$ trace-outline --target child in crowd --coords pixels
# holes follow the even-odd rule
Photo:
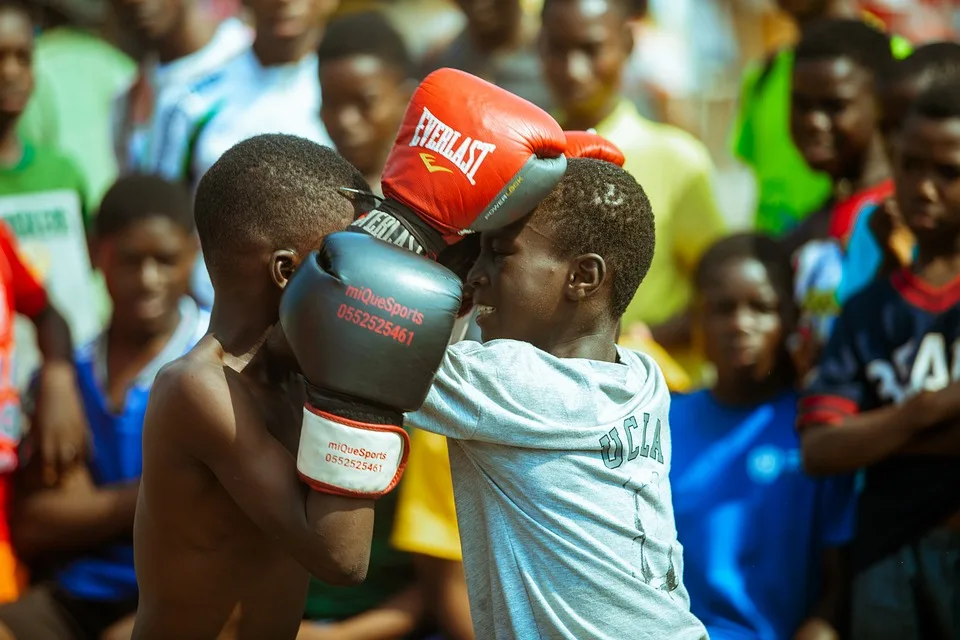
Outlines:
[[[892,63],[889,37],[860,21],[836,19],[819,22],[806,27],[796,49],[793,76],[791,130],[794,141],[810,167],[827,174],[833,182],[834,195],[824,208],[813,213],[783,239],[784,251],[796,261],[795,294],[801,309],[800,332],[793,346],[799,374],[804,375],[815,359],[837,313],[836,291],[840,284],[843,252],[856,219],[865,208],[888,197],[893,189],[879,125],[876,91],[877,79]]]
[[[251,47],[252,32],[239,18],[231,17],[220,21],[198,3],[179,0],[156,0],[150,3],[110,0],[123,36],[132,41],[142,57],[138,76],[130,88],[114,101],[114,147],[121,173],[139,172],[160,175],[175,182],[184,179],[190,148],[195,141],[196,129],[217,103],[194,89],[219,84],[224,66]]]
[[[381,195],[380,178],[387,156],[394,145],[399,127],[414,88],[412,63],[403,40],[382,12],[373,11],[349,15],[332,21],[318,51],[320,84],[322,96],[321,118],[338,152],[361,172],[376,194]]]
[[[631,337],[639,327],[649,326],[653,339],[684,367],[695,385],[699,382],[702,359],[691,343],[688,309],[692,290],[692,275],[701,254],[727,230],[717,206],[712,187],[713,165],[705,145],[686,132],[671,126],[652,122],[641,116],[632,102],[621,93],[621,80],[633,46],[628,20],[632,12],[623,0],[547,0],[543,1],[540,49],[544,76],[556,96],[559,108],[558,121],[568,130],[593,130],[619,147],[625,157],[624,169],[641,183],[651,202],[656,220],[657,251],[648,275],[623,317],[623,337]]]
[[[790,264],[774,239],[754,234],[739,234],[720,241],[703,256],[696,276],[695,331],[701,333],[706,354],[717,374],[711,389],[673,397],[670,416],[674,447],[671,481],[678,536],[684,549],[685,581],[690,594],[692,612],[704,622],[712,639],[755,638],[759,640],[836,638],[843,591],[838,549],[853,536],[854,494],[853,475],[816,481],[804,474],[795,429],[797,397],[794,368],[785,345],[796,321]]]
[[[407,424],[447,436],[473,626],[478,637],[704,638],[704,628],[689,611],[689,601],[682,583],[682,551],[676,540],[668,477],[672,450],[668,419],[669,397],[664,379],[650,357],[616,347],[619,320],[651,263],[654,245],[653,213],[642,189],[630,175],[610,162],[571,158],[562,182],[528,217],[504,229],[483,233],[480,257],[467,277],[485,344],[463,341],[449,348],[422,410],[407,415]]]
[[[758,196],[756,227],[759,231],[781,237],[828,201],[833,190],[830,177],[809,166],[791,139],[789,126],[791,82],[794,68],[794,51],[791,46],[777,51],[744,73],[733,139],[733,154],[751,168],[757,178]],[[882,21],[865,11],[864,3],[853,0],[777,0],[778,7],[795,21],[802,32],[823,19],[840,18],[861,19],[869,26],[882,30],[886,28]],[[891,51],[898,58],[910,53],[910,42],[894,34],[890,40]]]
[[[892,193],[892,183],[880,133],[876,94],[877,79],[891,64],[890,40],[887,36],[859,21],[838,19],[820,22],[806,28],[796,48],[792,90],[791,135],[809,166],[827,174],[833,182],[833,197],[823,209],[814,213],[785,238],[789,253],[811,240],[820,240],[830,237],[845,243],[858,213],[867,202],[874,202]]]
[[[896,200],[903,219],[916,239],[916,257],[911,267],[876,280],[845,304],[801,405],[798,420],[805,468],[815,474],[842,474],[865,468],[865,484],[859,500],[853,555],[852,638],[912,640],[951,637],[960,626],[960,522],[960,467],[956,464],[960,451],[960,390],[958,386],[960,330],[960,85],[948,81],[921,94],[905,121],[895,162]]]
[[[0,608],[0,638],[49,638],[53,640],[95,638],[136,610],[138,594],[131,537],[142,466],[142,425],[153,378],[163,365],[187,351],[206,331],[210,318],[186,294],[192,265],[197,252],[190,193],[185,188],[154,177],[130,176],[119,181],[106,193],[94,225],[93,252],[97,266],[102,270],[114,309],[107,329],[98,338],[76,351],[75,368],[92,442],[92,456],[83,464],[73,465],[54,487],[39,483],[37,458],[27,460],[19,475],[18,494],[11,526],[16,551],[26,559],[47,564],[52,556],[62,561],[52,570],[51,581],[34,586],[17,601]]]
[[[866,210],[860,215],[851,234],[844,257],[842,278],[837,297],[841,305],[854,294],[861,290],[878,275],[884,275],[911,262],[913,257],[913,239],[897,210],[894,198],[889,198],[883,202]],[[896,61],[888,71],[880,77],[879,89],[880,124],[887,156],[893,162],[903,124],[911,106],[922,92],[934,84],[954,78],[960,79],[960,44],[953,42],[935,42],[920,47],[907,58]]]
[[[88,340],[98,332],[104,317],[105,295],[93,288],[94,278],[89,258],[86,232],[90,222],[85,205],[84,181],[74,162],[59,150],[22,138],[18,132],[19,122],[33,93],[35,80],[33,7],[18,0],[0,0],[0,56],[4,71],[0,78],[0,153],[0,215],[16,236],[20,250],[32,268],[34,276],[66,319],[75,340]],[[39,364],[40,352],[35,348],[28,324],[18,320],[14,323],[15,339],[19,343],[13,373],[13,381],[22,388]],[[83,434],[79,426],[70,439],[78,453],[82,447]]]
[[[84,418],[71,359],[71,332],[68,324],[52,303],[34,264],[29,263],[20,252],[20,243],[6,222],[0,221],[0,404],[0,603],[15,599],[22,585],[21,574],[11,546],[8,524],[13,473],[18,464],[18,448],[22,430],[18,363],[29,359],[27,353],[40,358],[37,407],[31,428],[40,444],[45,480],[53,482],[57,474],[83,454]],[[24,142],[17,133],[17,124],[33,91],[34,28],[28,4],[15,0],[0,0],[0,59],[5,73],[0,74],[0,197],[6,218],[17,222],[22,211],[46,211],[56,221],[65,221],[71,215],[80,245],[85,248],[82,230],[82,181],[73,164],[56,151]],[[36,343],[24,341],[15,335],[15,314],[29,318],[36,331]],[[65,230],[66,224],[48,229],[52,233]]]

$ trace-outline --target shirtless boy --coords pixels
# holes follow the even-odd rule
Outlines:
[[[189,353],[167,366],[156,379],[144,425],[144,466],[134,532],[136,569],[141,591],[134,638],[216,638],[235,613],[238,638],[294,638],[301,617],[310,573],[332,584],[353,584],[364,580],[373,522],[372,502],[311,491],[298,479],[295,460],[305,391],[295,362],[276,330],[281,289],[297,264],[330,233],[345,228],[353,218],[353,205],[338,193],[338,187],[367,188],[358,171],[330,149],[293,136],[265,135],[244,141],[226,153],[199,184],[195,209],[198,231],[217,294],[209,332]]]

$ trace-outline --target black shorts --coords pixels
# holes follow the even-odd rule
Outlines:
[[[138,600],[116,601],[97,601],[75,598],[54,584],[43,584],[31,588],[15,602],[0,606],[0,620],[14,635],[19,640],[98,640],[102,633],[117,621],[136,611]]]

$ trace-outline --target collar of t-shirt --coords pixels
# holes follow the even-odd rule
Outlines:
[[[200,309],[196,302],[188,296],[183,296],[179,302],[180,320],[176,329],[162,350],[142,369],[133,382],[133,387],[150,387],[159,371],[164,365],[184,354],[206,331],[209,323],[208,314]],[[101,388],[105,389],[108,381],[107,354],[107,331],[103,331],[94,341],[93,361],[94,373],[97,383]]]

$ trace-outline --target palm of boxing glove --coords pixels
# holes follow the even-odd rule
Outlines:
[[[328,235],[321,249],[307,257],[288,282],[280,303],[280,324],[308,385],[297,467],[302,479],[315,490],[355,497],[377,497],[392,489],[401,477],[409,444],[402,427],[403,413],[418,409],[424,400],[444,354],[460,304],[461,284],[456,275],[438,264],[364,234],[347,231]]]
[[[466,234],[499,228],[525,217],[558,184],[566,169],[565,138],[558,123],[541,108],[466,72],[444,68],[427,75],[413,95],[381,178],[385,199],[377,209],[353,224],[374,236],[433,258]]]
[[[622,152],[615,144],[598,134],[591,131],[565,131],[566,146],[565,155],[569,158],[586,158],[600,160],[613,163],[622,168],[625,162],[625,157]]]

